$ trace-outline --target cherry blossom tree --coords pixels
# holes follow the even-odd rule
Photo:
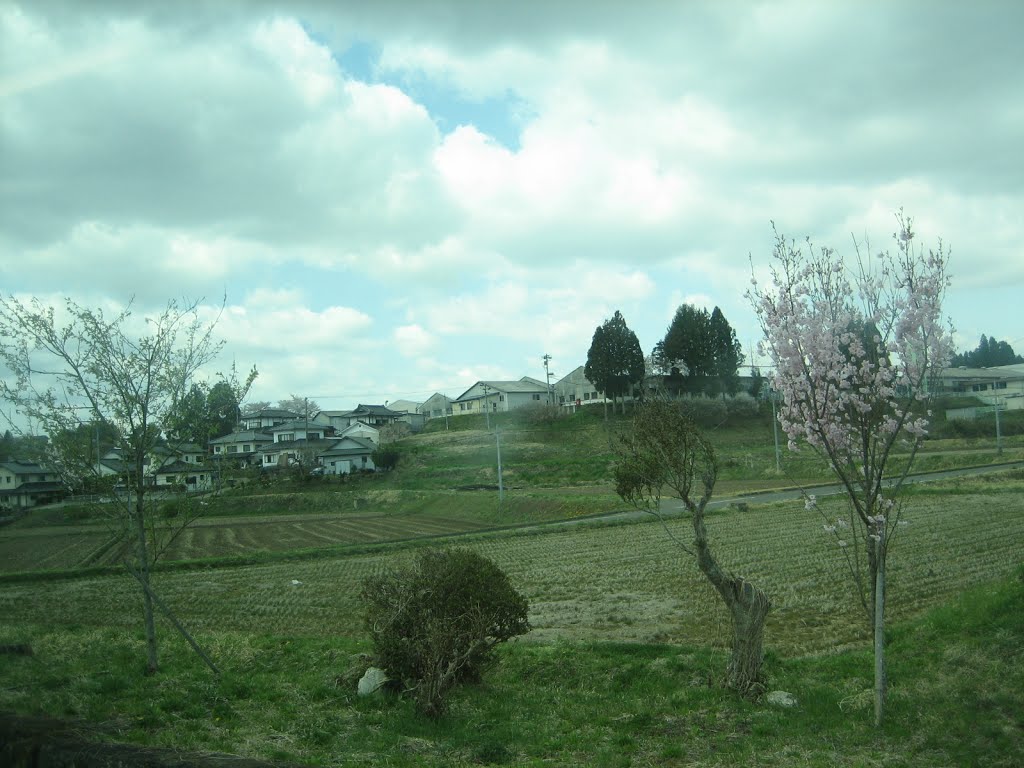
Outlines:
[[[775,367],[771,385],[783,396],[778,418],[793,450],[806,443],[829,463],[849,501],[849,516],[824,521],[824,528],[841,547],[875,637],[875,722],[882,724],[886,684],[884,648],[885,566],[889,548],[901,521],[901,488],[928,426],[930,384],[952,353],[951,331],[942,316],[942,303],[949,280],[947,273],[949,250],[940,242],[935,250],[918,247],[910,218],[898,212],[894,250],[871,255],[870,244],[854,241],[856,260],[851,270],[833,248],[816,248],[809,239],[800,245],[775,231],[771,287],[762,290],[755,279],[748,295],[764,331],[764,346]],[[908,462],[896,476],[885,479],[888,465],[896,449],[910,453]],[[807,496],[807,509],[818,510],[814,496]]]

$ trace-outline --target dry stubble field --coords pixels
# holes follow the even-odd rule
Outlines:
[[[496,560],[530,601],[534,642],[553,639],[707,643],[723,641],[729,621],[690,558],[676,548],[656,521],[610,525],[587,525],[467,537],[462,543]],[[861,644],[867,638],[863,617],[853,600],[841,550],[823,533],[820,519],[795,502],[716,512],[709,521],[713,544],[725,562],[737,572],[764,586],[774,602],[767,633],[768,646],[788,655],[815,653]],[[411,544],[381,550],[265,564],[162,572],[154,575],[157,590],[192,630],[226,630],[294,636],[363,636],[357,597],[362,579],[368,574],[406,562],[415,548]],[[1024,553],[1024,478],[994,482],[974,481],[912,497],[890,560],[890,618],[896,620],[918,614],[964,589],[1011,574]],[[0,584],[0,617],[11,623],[136,626],[140,608],[136,585],[125,576],[113,575]],[[831,515],[845,510],[839,498],[822,502]],[[680,536],[687,537],[687,521],[678,518],[669,523]]]

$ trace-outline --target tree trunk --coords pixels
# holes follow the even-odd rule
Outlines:
[[[150,584],[150,567],[144,515],[144,490],[140,487],[136,488],[136,507],[133,514],[135,522],[139,580],[143,587],[143,602],[147,649],[147,674],[154,674],[158,669],[157,643],[153,602],[148,588]]]
[[[885,540],[885,530],[884,525],[879,525],[879,539],[875,543],[878,554],[877,559],[878,565],[873,583],[874,587],[874,623],[875,689],[875,728],[880,728],[883,724],[885,704],[887,689],[887,677],[885,659],[884,618],[885,596],[885,559],[884,554]]]
[[[698,566],[721,596],[731,615],[733,627],[732,651],[727,673],[727,685],[743,695],[756,694],[763,690],[762,666],[764,624],[771,605],[767,595],[759,588],[741,577],[734,577],[722,569],[710,550],[704,518],[704,503],[690,508],[695,536]]]
[[[735,596],[734,602],[729,606],[732,617],[734,633],[732,651],[727,672],[727,685],[743,694],[758,693],[764,688],[762,674],[764,625],[770,608],[770,602],[763,590],[739,577],[732,581],[732,591]]]

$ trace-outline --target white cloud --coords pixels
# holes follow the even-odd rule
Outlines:
[[[436,343],[436,339],[419,325],[413,324],[397,327],[393,333],[393,340],[400,354],[406,357],[414,357],[421,356],[432,348]]]
[[[1024,126],[1024,83],[1005,74],[1024,70],[1024,51],[1016,39],[1020,10],[891,4],[866,13],[856,4],[759,3],[743,15],[711,2],[664,5],[458,3],[428,14],[387,3],[288,6],[211,4],[185,10],[119,4],[9,3],[1,7],[4,178],[0,183],[0,282],[6,290],[39,295],[70,293],[85,303],[112,307],[134,296],[139,311],[162,307],[169,296],[229,297],[220,330],[241,363],[250,358],[263,370],[258,388],[313,392],[323,380],[335,395],[468,386],[472,377],[517,378],[545,352],[555,355],[560,374],[582,362],[594,327],[619,309],[648,350],[682,301],[722,307],[745,343],[757,330],[743,298],[752,268],[763,279],[772,244],[771,221],[793,238],[808,235],[853,257],[850,235],[870,234],[873,248],[887,246],[895,209],[906,208],[926,245],[942,234],[955,253],[949,303],[964,331],[1020,337],[1007,310],[1024,279],[1018,146]],[[363,66],[347,47],[356,40],[372,53]]]

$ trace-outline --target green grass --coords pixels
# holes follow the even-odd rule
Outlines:
[[[409,702],[392,696],[360,700],[354,693],[353,654],[369,649],[359,641],[335,637],[302,638],[212,629],[200,637],[224,670],[221,678],[211,675],[178,637],[165,639],[163,670],[152,679],[141,674],[142,640],[134,631],[105,627],[50,628],[35,624],[0,625],[0,638],[31,642],[35,656],[0,656],[0,707],[102,723],[112,740],[330,765],[438,766],[484,764],[530,765],[845,766],[1014,766],[1024,748],[1024,584],[1018,576],[980,586],[917,618],[893,627],[889,651],[890,691],[887,723],[880,733],[871,726],[871,656],[864,648],[797,659],[768,655],[769,686],[795,694],[799,706],[788,710],[737,698],[717,685],[726,656],[720,651],[697,646],[584,641],[520,642],[501,649],[501,664],[481,684],[456,690],[447,716],[437,723],[418,716]]]

